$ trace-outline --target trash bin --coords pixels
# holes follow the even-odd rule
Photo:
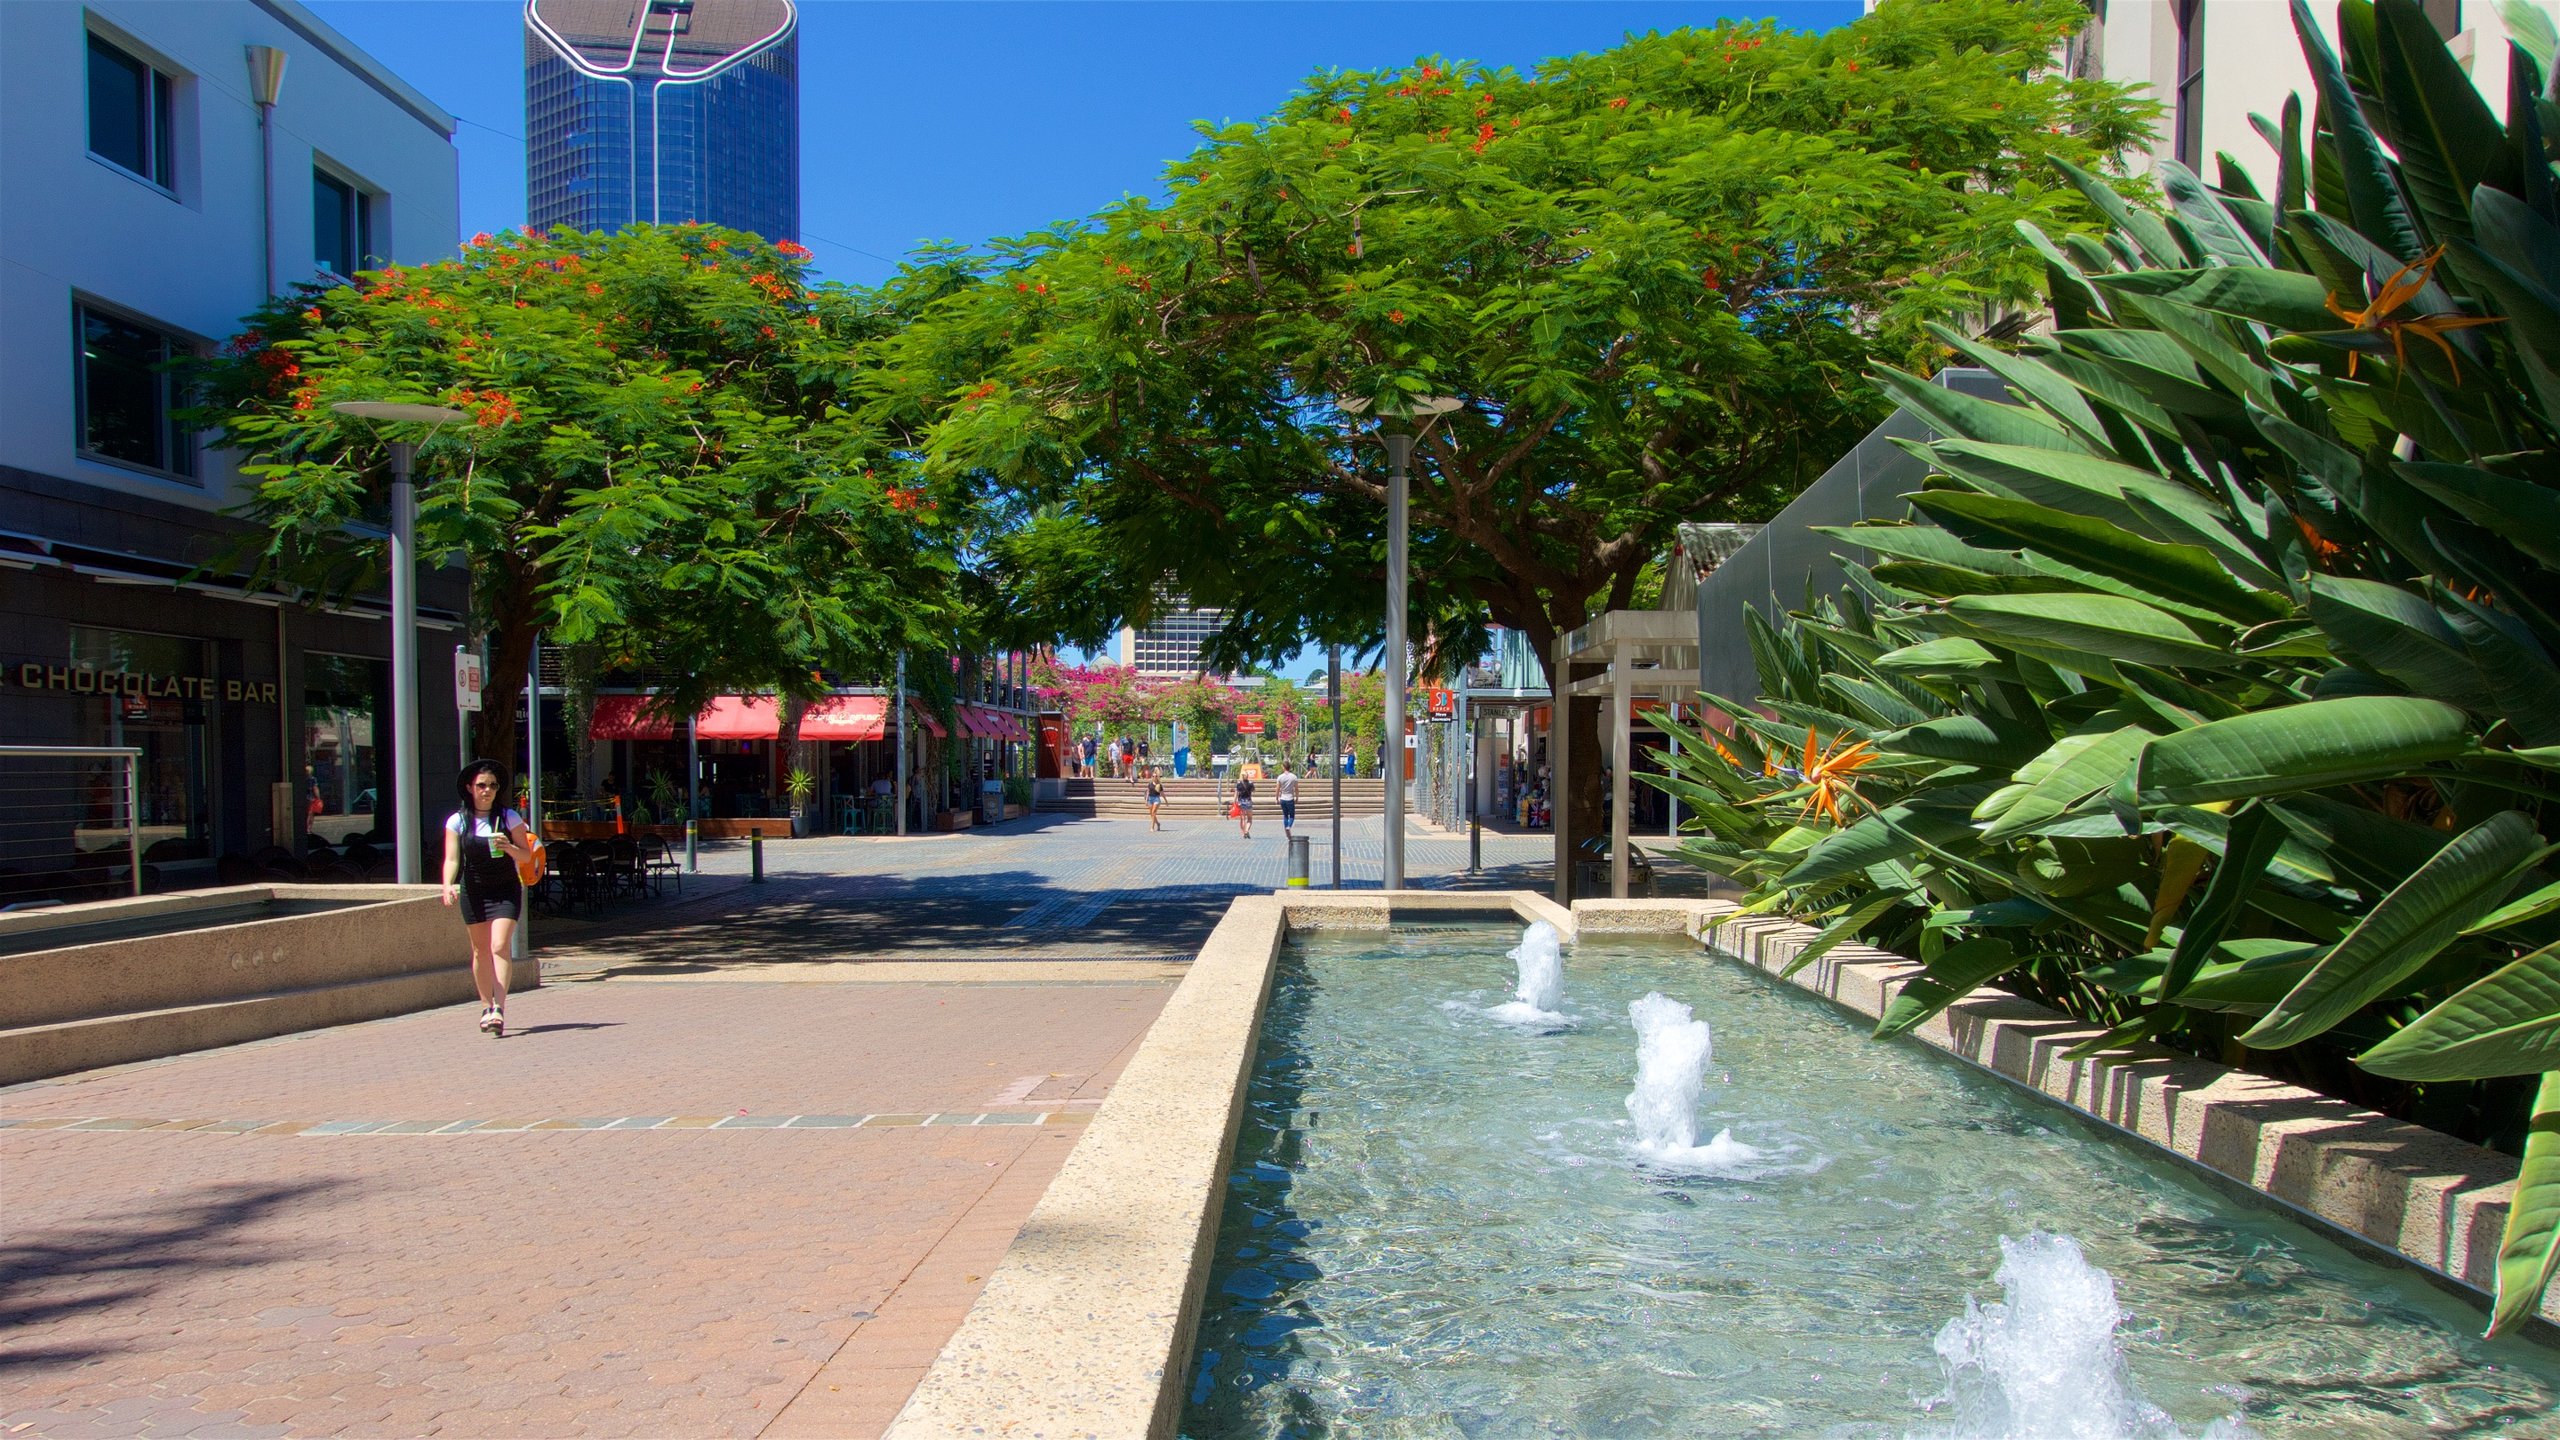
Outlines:
[[[1310,856],[1310,838],[1302,834],[1292,834],[1287,841],[1287,858],[1286,885],[1291,888],[1304,888],[1309,886]]]

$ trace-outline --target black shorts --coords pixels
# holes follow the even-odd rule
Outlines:
[[[522,887],[495,893],[483,893],[467,886],[459,892],[458,905],[467,926],[475,926],[501,919],[516,921],[521,919]]]

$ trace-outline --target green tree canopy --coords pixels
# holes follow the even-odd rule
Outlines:
[[[465,558],[472,572],[475,626],[492,636],[495,673],[522,674],[537,629],[565,643],[599,646],[608,663],[649,663],[671,678],[665,703],[681,713],[721,688],[812,689],[818,668],[876,673],[904,646],[940,653],[952,642],[957,515],[895,459],[895,444],[851,403],[860,347],[900,323],[876,298],[806,282],[807,250],[714,227],[687,226],[475,238],[455,260],[367,274],[351,286],[305,287],[259,312],[207,375],[207,413],[256,485],[244,508],[268,530],[258,572],[266,582],[332,593],[378,582],[387,558],[379,524],[386,434],[331,410],[346,400],[418,400],[462,409],[472,420],[416,438],[420,553]],[[516,744],[512,707],[483,709],[475,739],[484,754],[508,755]]]
[[[1816,36],[1757,23],[1645,36],[1523,75],[1437,59],[1382,73],[1323,73],[1266,121],[1203,129],[1208,143],[1171,171],[1171,191],[1005,247],[974,284],[954,288],[939,268],[915,282],[948,291],[888,344],[875,404],[923,436],[936,473],[975,476],[1031,505],[995,552],[1028,586],[1081,596],[1089,628],[1143,614],[1169,586],[1230,616],[1212,658],[1228,665],[1317,641],[1374,639],[1382,602],[1385,466],[1343,404],[1447,394],[1463,405],[1425,437],[1413,482],[1416,632],[1461,642],[1490,621],[1528,632],[1546,657],[1558,635],[1627,600],[1680,519],[1770,514],[1880,416],[1884,404],[1859,376],[1879,359],[1927,370],[1941,353],[1922,325],[2031,299],[2042,264],[2015,234],[2020,220],[2064,228],[2091,215],[2071,188],[2047,183],[2054,157],[2104,169],[2150,118],[2116,88],[2056,73],[2056,48],[2085,13],[2069,0],[1897,0],[1853,24]]]
[[[1632,586],[1682,517],[1766,513],[1880,413],[1860,374],[1878,358],[1929,367],[1940,352],[1921,324],[2032,297],[2041,262],[2014,235],[2015,221],[2089,219],[2077,194],[2046,183],[2048,156],[2103,165],[2148,118],[2115,90],[2051,73],[2052,49],[2082,14],[2069,0],[1909,0],[1824,35],[1746,24],[1644,37],[1603,53],[1552,62],[1534,78],[1457,63],[1320,76],[1269,120],[1205,131],[1210,142],[1172,171],[1172,191],[1018,243],[891,340],[883,405],[927,435],[937,466],[982,475],[1052,508],[1029,513],[1007,552],[1034,575],[1065,565],[1104,585],[1116,618],[1143,612],[1170,573],[1193,602],[1231,611],[1222,662],[1274,657],[1312,639],[1371,638],[1380,578],[1382,463],[1373,448],[1345,445],[1343,401],[1447,393],[1465,405],[1427,439],[1414,491],[1421,607],[1454,619],[1483,615],[1546,639]]]

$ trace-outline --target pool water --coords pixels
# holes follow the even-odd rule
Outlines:
[[[2560,1435],[2560,1353],[2531,1337],[2482,1342],[2480,1304],[1914,1041],[1874,1042],[1842,1011],[1684,941],[1596,940],[1568,952],[1559,1021],[1497,1018],[1513,997],[1516,926],[1468,925],[1295,938],[1282,955],[1224,1211],[1181,1432],[1190,1437],[2237,1435]],[[1628,1007],[1653,990],[1690,1005],[1713,1031],[1694,1149],[1640,1148],[1627,1103],[1638,1049]]]

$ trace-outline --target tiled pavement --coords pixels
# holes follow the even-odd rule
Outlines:
[[[769,844],[765,886],[742,883],[743,852],[714,852],[688,898],[546,931],[550,985],[515,997],[506,1041],[478,1036],[465,1006],[0,1090],[0,1438],[131,1435],[870,1435],[883,1427],[959,1320],[1231,894],[1277,886],[1284,860],[1275,824],[1245,843],[1225,824],[1154,834],[1129,821],[1039,820],[955,836]],[[1416,834],[1408,858],[1417,881],[1538,882],[1520,871],[1461,877],[1465,840]],[[1486,836],[1487,864],[1536,866],[1547,841]],[[1376,820],[1346,830],[1351,879],[1375,876]]]

